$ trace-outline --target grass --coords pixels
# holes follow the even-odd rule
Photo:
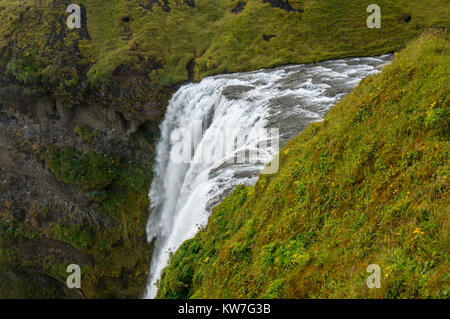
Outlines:
[[[152,77],[161,84],[168,84],[182,82],[188,79],[186,67],[191,58],[196,60],[195,79],[199,80],[206,76],[220,73],[233,72],[292,63],[302,63],[346,56],[373,55],[396,50],[431,25],[449,26],[447,19],[450,10],[440,0],[425,4],[421,1],[382,1],[378,3],[383,9],[383,28],[375,30],[366,28],[367,15],[366,10],[371,1],[296,1],[295,7],[304,9],[305,13],[289,12],[263,4],[260,0],[249,1],[242,12],[238,14],[231,13],[232,8],[237,4],[233,1],[204,0],[196,2],[195,8],[169,1],[172,10],[166,13],[155,4],[153,12],[147,12],[138,5],[138,1],[123,2],[117,1],[95,1],[87,2],[89,27],[92,36],[96,63],[89,72],[91,78],[101,77],[110,72],[125,59],[135,60],[139,54],[154,58],[162,64],[163,68],[152,73]],[[401,23],[401,17],[406,14],[415,18],[409,23]],[[263,41],[263,34],[272,34],[276,36],[269,41]],[[125,16],[129,17],[131,22],[125,23],[120,20]],[[98,7],[94,10],[88,10],[94,2]],[[136,52],[130,51],[133,46],[138,48]]]
[[[94,262],[92,266],[84,266],[83,292],[87,297],[104,298],[112,298],[135,297],[141,294],[148,274],[149,265],[150,247],[146,241],[145,227],[148,217],[149,198],[147,194],[151,177],[151,167],[143,167],[135,163],[125,163],[116,157],[100,155],[91,151],[81,152],[73,148],[59,149],[50,147],[43,156],[49,170],[60,180],[81,190],[93,203],[97,203],[98,210],[104,214],[113,217],[118,226],[107,228],[101,228],[95,225],[53,223],[45,232],[46,236],[65,242],[91,256]]]
[[[190,75],[187,66],[191,60],[196,61],[192,76],[198,81],[206,76],[220,73],[241,71],[292,63],[304,63],[339,57],[375,55],[397,50],[430,26],[448,28],[450,0],[433,0],[425,2],[418,0],[381,0],[377,2],[382,9],[382,29],[370,29],[366,27],[367,7],[372,1],[307,0],[290,2],[295,9],[302,8],[304,12],[289,12],[258,0],[248,0],[244,9],[239,13],[231,13],[237,1],[197,0],[194,8],[179,0],[168,0],[170,11],[164,10],[162,6],[153,3],[151,11],[145,8],[146,0],[84,0],[79,2],[87,11],[87,28],[80,31],[69,31],[65,26],[67,2],[48,2],[34,0],[20,1],[2,1],[0,3],[0,16],[5,23],[0,31],[0,51],[7,50],[2,56],[9,56],[10,72],[25,83],[36,81],[58,82],[58,87],[71,89],[86,73],[91,83],[107,82],[116,68],[122,65],[130,65],[142,70],[147,70],[149,77],[160,86],[168,86],[189,80]],[[263,35],[275,35],[268,42],[263,39]],[[39,14],[46,18],[36,20]],[[81,59],[77,54],[78,50],[83,54]]]
[[[286,145],[280,152],[281,167],[276,175],[262,176],[254,187],[238,186],[233,193],[214,209],[207,226],[192,239],[184,243],[172,257],[159,283],[158,298],[449,298],[449,218],[450,94],[450,45],[445,35],[429,32],[403,50],[382,73],[363,80],[354,91],[332,109],[323,122],[313,124]],[[368,289],[366,267],[371,264],[379,264],[382,272],[381,289]]]
[[[53,97],[59,104],[67,106],[84,105],[99,97],[104,104],[114,108],[133,112],[135,106],[155,102],[163,110],[168,94],[167,88],[192,79],[198,81],[207,76],[220,73],[242,71],[293,63],[304,63],[333,58],[374,55],[398,50],[430,26],[449,28],[450,0],[378,0],[382,10],[382,29],[368,29],[366,24],[368,0],[288,1],[296,9],[302,8],[304,12],[289,12],[258,0],[247,0],[245,8],[239,13],[231,13],[238,1],[196,0],[194,8],[179,0],[168,0],[170,11],[155,3],[149,11],[146,0],[79,0],[85,14],[81,30],[69,30],[66,26],[68,0],[0,0],[0,68],[25,86],[24,94],[36,91]],[[11,242],[20,238],[34,240],[44,235],[56,238],[93,256],[95,263],[82,280],[89,283],[83,289],[87,297],[120,297],[137,296],[148,271],[149,249],[145,242],[145,226],[149,205],[147,193],[150,182],[150,167],[124,163],[118,158],[67,148],[61,149],[49,148],[44,159],[49,170],[61,181],[82,191],[101,212],[116,219],[119,226],[101,231],[89,225],[58,224],[49,226],[46,234],[34,232],[17,221],[0,229],[1,261],[35,266],[37,261],[20,261],[20,252],[14,250]],[[324,265],[328,260],[328,250],[315,254],[295,251],[308,248],[315,239],[314,231],[310,230],[305,240],[298,238],[273,240],[260,246],[265,247],[264,264],[273,259],[277,267],[286,267],[292,262],[306,269],[315,263],[315,257]],[[280,196],[267,199],[266,215],[296,200],[306,206],[312,200],[309,181],[303,180],[288,189],[289,201]],[[255,218],[244,222],[249,238],[230,250],[234,260],[242,260],[243,265],[254,259],[252,239],[261,227],[261,220]],[[353,158],[346,158],[345,169],[359,174],[344,180],[349,190],[341,195],[336,189],[331,197],[328,189],[316,185],[315,196],[320,193],[331,203],[339,196],[350,202],[355,195],[349,191],[364,174],[362,168],[350,168]],[[441,122],[447,117],[446,109],[437,103],[423,115],[424,131],[449,131]],[[262,296],[285,296],[285,287],[294,279],[272,274],[273,282],[262,281],[255,290]],[[336,159],[327,150],[317,155],[320,160],[320,173],[329,175],[337,169]],[[200,273],[193,274],[195,267],[187,266],[180,275],[182,283],[187,282],[183,295],[191,296],[192,282],[200,280]],[[423,160],[424,151],[413,147],[404,157],[405,165],[412,165]],[[87,127],[80,125],[74,129],[83,143],[92,143],[94,133]],[[46,265],[55,278],[63,279],[64,270],[57,261],[47,260]],[[232,228],[221,222],[221,229],[230,236],[243,226],[244,219],[230,220]],[[236,193],[242,203],[259,193],[252,189],[238,189]],[[357,111],[362,122],[371,117],[371,108],[367,106]],[[389,169],[390,157],[375,162],[378,169]],[[315,169],[310,159],[309,166],[293,168],[293,174],[301,174],[306,169]],[[218,294],[245,295],[245,292],[218,290]],[[128,70],[114,85],[115,71]],[[356,220],[362,225],[368,222],[362,213]],[[328,221],[325,216],[314,222],[319,226]],[[148,78],[131,79],[135,73],[144,74]],[[386,214],[395,214],[397,206],[386,209]],[[409,80],[394,82],[407,87]],[[292,219],[289,225],[296,230],[296,221]],[[415,96],[411,95],[409,103],[415,105]],[[377,152],[369,147],[360,152]],[[214,261],[213,252],[205,265]],[[298,215],[295,205],[290,210]],[[172,296],[180,296],[175,288]],[[0,104],[9,104],[6,97]],[[407,268],[415,264],[400,264]],[[241,208],[232,203],[233,210]],[[276,184],[284,185],[282,178]]]

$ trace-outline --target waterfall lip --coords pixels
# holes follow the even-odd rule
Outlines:
[[[191,83],[181,86],[171,99],[160,127],[161,136],[156,148],[157,153],[154,169],[155,173],[149,193],[152,211],[147,224],[147,240],[154,243],[149,280],[145,294],[145,298],[154,298],[157,293],[156,283],[168,262],[171,252],[175,251],[183,242],[193,237],[201,227],[205,226],[212,209],[216,205],[238,185],[254,185],[260,172],[267,172],[266,167],[276,169],[279,150],[284,143],[299,133],[311,122],[320,121],[332,105],[350,91],[363,77],[380,71],[383,65],[388,64],[392,56],[387,55],[378,57],[361,57],[322,62],[311,64],[295,65],[208,77],[197,83]],[[273,129],[277,129],[278,142],[264,141],[264,137],[253,133],[259,130],[268,132]],[[233,147],[220,149],[229,142],[223,133],[234,128],[236,134],[232,139]],[[180,149],[190,156],[186,161],[176,162]],[[245,154],[245,159],[242,163],[237,159],[236,154]],[[206,161],[203,152],[211,158],[212,162]],[[186,136],[190,143],[183,144]],[[198,122],[202,122],[201,129],[197,127]]]

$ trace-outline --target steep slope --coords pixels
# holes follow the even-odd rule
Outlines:
[[[426,34],[403,50],[382,73],[363,80],[353,92],[331,110],[323,122],[311,125],[283,148],[280,153],[281,167],[277,174],[262,176],[254,187],[237,187],[233,193],[214,209],[207,226],[193,239],[184,243],[172,258],[162,277],[158,296],[162,298],[260,298],[317,298],[382,298],[449,298],[449,185],[448,181],[450,146],[450,46],[444,35]],[[366,285],[366,266],[378,263],[382,272],[381,289],[369,289]]]

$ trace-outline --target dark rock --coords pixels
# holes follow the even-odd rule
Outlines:
[[[223,89],[222,94],[228,99],[238,99],[242,98],[242,94],[251,90],[255,88],[253,86],[239,85],[229,85]]]
[[[82,293],[79,289],[69,289],[66,285],[51,277],[32,268],[22,267],[17,265],[11,266],[0,265],[0,294],[4,298],[16,298],[23,299],[36,298],[36,296],[41,296],[46,299],[54,298],[75,299],[83,298],[84,297]]]
[[[268,41],[266,42],[270,41],[271,38],[275,38],[276,36],[277,35],[269,34],[271,35],[263,34],[263,40]]]
[[[263,0],[263,3],[268,3],[273,7],[282,9],[288,11],[304,12],[304,10],[302,9],[294,9],[290,3],[289,4],[289,0]]]
[[[153,5],[156,4],[160,7],[161,7],[164,12],[170,12],[171,10],[168,0],[162,0],[162,4],[160,0],[148,0],[148,2],[146,5],[140,4],[138,5],[141,7],[152,12],[153,12]]]
[[[402,23],[406,23],[406,24],[411,22],[412,18],[410,14],[404,14],[399,18],[399,22]]]
[[[184,3],[193,8],[195,7],[195,0],[183,0]]]
[[[188,75],[189,81],[193,81],[194,80],[194,76],[195,60],[193,57],[192,59],[190,59],[186,66],[187,72],[188,70]]]
[[[236,14],[241,12],[247,4],[246,2],[242,1],[238,1],[237,5],[231,10],[231,12]]]
[[[55,105],[48,99],[44,98],[45,99],[42,99],[36,104],[37,116],[41,124],[45,123],[51,118],[54,113],[55,109]]]
[[[148,140],[146,135],[155,136],[163,109],[167,104],[168,96],[156,90],[147,73],[162,66],[155,60],[142,61],[140,68],[123,66],[116,69],[109,84],[95,89],[89,88],[80,94],[81,98],[75,104],[57,98],[50,92],[39,92],[26,87],[4,72],[4,67],[0,66],[0,226],[9,228],[10,220],[37,235],[34,239],[13,240],[7,245],[18,254],[17,265],[6,262],[7,271],[0,268],[0,296],[9,296],[4,289],[2,278],[12,278],[12,286],[23,287],[22,283],[33,282],[32,286],[41,288],[33,291],[29,297],[45,297],[47,291],[58,291],[55,297],[83,297],[82,293],[73,295],[64,291],[65,283],[45,269],[42,255],[64,264],[97,265],[98,261],[96,256],[59,241],[47,238],[46,231],[53,224],[72,225],[84,224],[102,231],[119,228],[121,221],[101,211],[98,203],[94,201],[75,185],[67,184],[58,179],[46,165],[43,155],[49,148],[62,149],[72,148],[80,152],[91,150],[95,153],[114,156],[124,163],[133,163],[145,165],[153,160],[153,140]],[[135,290],[137,282],[129,281],[116,295],[134,297],[139,295],[140,291],[128,292],[131,284]],[[91,142],[83,141],[76,128],[80,126],[88,127],[94,133]],[[13,273],[8,269],[31,264],[34,269],[29,272]],[[10,296],[22,296],[24,288]],[[6,261],[0,255],[0,265]],[[142,237],[142,243],[146,245],[146,239]],[[121,191],[111,188],[111,192]],[[121,269],[128,272],[134,269]]]

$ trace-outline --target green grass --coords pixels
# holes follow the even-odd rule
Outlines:
[[[47,164],[56,177],[64,182],[78,187],[85,192],[101,191],[115,181],[119,179],[120,172],[120,168],[117,164],[118,159],[110,156],[106,157],[88,150],[84,153],[72,148],[65,149],[61,151],[49,148],[44,157]]]
[[[339,57],[375,55],[397,50],[430,26],[449,28],[450,0],[431,0],[426,2],[419,0],[381,0],[377,2],[382,7],[382,29],[368,29],[366,25],[367,14],[366,9],[371,1],[310,0],[290,2],[294,8],[302,8],[304,13],[290,12],[265,4],[260,0],[248,0],[244,10],[237,14],[231,13],[237,1],[196,0],[194,9],[180,0],[169,0],[170,12],[166,12],[155,3],[152,12],[143,8],[147,1],[141,0],[84,0],[79,2],[87,9],[87,23],[90,39],[78,31],[69,31],[65,26],[67,2],[48,2],[34,0],[20,1],[0,0],[0,16],[3,23],[0,32],[0,48],[8,51],[10,67],[10,72],[23,82],[39,81],[57,83],[60,88],[69,88],[76,85],[86,72],[91,83],[107,82],[113,71],[121,65],[130,65],[139,70],[146,70],[151,79],[161,87],[186,81],[190,77],[186,67],[191,59],[195,60],[194,79],[199,80],[208,75],[277,66],[282,64],[310,62]],[[276,36],[268,41],[263,40],[263,34]],[[82,60],[74,54],[79,50],[83,54]],[[404,19],[408,16],[412,17],[408,24]],[[42,14],[42,19],[35,18]]]
[[[374,55],[398,50],[430,26],[449,28],[450,0],[378,0],[382,10],[382,29],[368,29],[366,25],[366,8],[372,1],[342,0],[289,0],[293,7],[304,9],[304,13],[290,12],[263,4],[261,0],[249,0],[241,14],[230,13],[238,1],[196,0],[194,9],[179,0],[169,0],[170,13],[154,3],[152,12],[141,7],[149,2],[142,0],[81,0],[77,2],[87,10],[87,29],[69,30],[65,24],[69,0],[0,0],[0,68],[26,86],[24,93],[35,91],[51,96],[64,106],[84,105],[101,96],[101,102],[116,109],[133,111],[135,106],[153,102],[163,109],[172,86],[189,80],[191,76],[197,81],[209,75],[227,72],[243,71],[292,63],[303,63],[341,57]],[[82,279],[88,283],[83,290],[88,297],[120,297],[137,296],[148,271],[149,248],[144,239],[149,204],[147,194],[150,181],[150,167],[135,164],[127,165],[117,158],[68,148],[58,149],[48,149],[44,159],[49,170],[61,181],[80,190],[103,213],[119,221],[119,227],[102,231],[85,224],[81,230],[70,223],[50,226],[47,235],[61,240],[94,256],[94,265]],[[266,247],[263,260],[273,260],[277,267],[287,267],[291,261],[306,268],[313,264],[316,257],[324,265],[329,257],[327,251],[317,255],[295,251],[308,248],[314,238],[312,229],[307,241],[300,238],[273,240],[263,245],[276,244]],[[12,241],[25,238],[31,240],[43,236],[16,222],[0,229],[0,247],[3,261],[21,262],[20,252],[14,251]],[[233,259],[249,263],[254,259],[251,240],[260,229],[261,220],[255,218],[245,222],[249,239],[232,248]],[[262,282],[255,291],[259,296],[284,297],[284,287],[293,279],[271,274],[272,282]],[[447,117],[446,108],[436,105],[423,115],[424,131],[449,131],[441,122]],[[306,205],[310,202],[310,181],[301,181],[290,188],[290,199]],[[337,161],[324,150],[319,156],[321,174],[334,172]],[[405,165],[413,165],[424,156],[424,152],[413,148],[404,157]],[[83,143],[92,143],[94,133],[81,124],[75,130]],[[193,278],[193,268],[186,267],[181,275],[181,283],[200,280],[198,272]],[[240,219],[231,221],[232,229],[224,221],[221,229],[229,236],[242,227]],[[267,212],[288,204],[279,196],[267,200]],[[60,280],[63,276],[62,267],[53,261],[48,261],[48,269]],[[349,203],[355,195],[349,191],[358,177],[348,177],[349,189],[342,195]],[[238,194],[243,204],[248,197],[256,196],[254,190],[240,190]],[[122,67],[128,71],[108,90],[117,70]],[[371,115],[368,105],[357,113],[362,121]],[[375,163],[378,169],[389,168],[389,157]],[[398,80],[394,93],[409,84],[409,80]],[[133,78],[135,72],[149,76],[150,81]],[[186,69],[190,61],[196,61],[192,74]],[[306,168],[293,168],[300,175],[304,169],[314,169],[311,163]],[[356,219],[362,226],[368,220],[362,215]],[[184,295],[191,296],[192,285],[188,284]],[[314,191],[328,197],[327,188]],[[342,165],[349,171],[353,158],[345,158],[351,162]],[[276,35],[268,41],[263,40],[263,35]],[[393,206],[386,213],[395,214],[397,207]],[[316,223],[321,226],[327,219],[321,217]],[[125,95],[115,96],[118,86]],[[415,96],[411,95],[409,103],[414,106]],[[408,23],[403,19],[409,15],[412,20]],[[235,290],[230,295],[246,293]],[[290,227],[297,228],[292,218]],[[336,189],[333,196],[342,196]],[[0,103],[9,104],[6,97]],[[173,296],[179,295],[175,288]]]
[[[92,37],[96,63],[90,71],[89,76],[94,79],[108,73],[125,60],[133,64],[139,55],[155,58],[165,67],[152,73],[152,77],[163,84],[177,83],[188,79],[186,65],[192,57],[196,60],[195,76],[196,80],[213,74],[246,70],[292,63],[310,62],[337,57],[361,55],[373,55],[396,50],[432,24],[448,27],[449,1],[433,1],[425,3],[421,1],[378,1],[383,10],[383,28],[375,30],[366,28],[366,9],[371,1],[290,1],[305,9],[305,13],[291,12],[269,6],[258,0],[248,1],[244,10],[238,14],[231,13],[231,9],[237,4],[233,1],[198,0],[195,8],[169,1],[172,10],[167,13],[155,4],[153,14],[137,6],[139,1],[87,1],[89,26]],[[403,14],[412,14],[413,20],[409,23],[398,22]],[[273,34],[277,36],[268,42],[262,39],[263,34]],[[130,17],[131,22],[127,23],[120,21],[123,16]],[[137,46],[136,53],[130,49]]]
[[[449,298],[449,218],[450,94],[450,46],[445,36],[428,33],[397,55],[391,65],[385,67],[382,73],[364,79],[352,93],[331,109],[323,122],[313,124],[286,145],[280,152],[280,169],[277,174],[262,176],[254,187],[240,186],[214,209],[206,228],[182,246],[172,257],[162,276],[158,297],[165,298]],[[382,271],[381,289],[368,289],[366,267],[371,264],[378,264]]]

